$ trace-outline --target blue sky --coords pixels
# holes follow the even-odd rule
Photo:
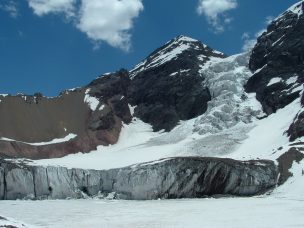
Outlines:
[[[131,0],[0,0],[0,93],[7,93],[14,94],[19,93],[32,94],[36,92],[41,92],[48,96],[54,96],[64,89],[85,85],[93,79],[103,73],[124,68],[130,69],[155,49],[174,37],[181,34],[195,38],[212,47],[229,55],[241,52],[245,43],[251,44],[257,33],[266,27],[267,19],[275,17],[297,1],[287,0],[280,1],[274,0]]]

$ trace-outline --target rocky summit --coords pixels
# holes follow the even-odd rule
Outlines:
[[[258,39],[257,43],[252,51],[252,53],[249,64],[250,71],[251,69],[254,74],[248,81],[245,87],[248,92],[255,92],[258,100],[260,101],[263,106],[264,111],[268,114],[275,112],[280,108],[283,108],[297,98],[302,90],[302,86],[304,78],[304,44],[303,39],[304,33],[303,29],[304,25],[304,15],[298,13],[299,3],[282,14],[269,25],[267,29]]]
[[[46,97],[41,94],[27,95],[0,95],[0,199],[64,199],[70,197],[75,198],[114,193],[116,198],[127,199],[190,198],[220,195],[250,196],[267,192],[278,185],[283,185],[300,172],[291,170],[304,160],[304,98],[303,93],[304,71],[304,27],[303,0],[272,21],[264,32],[259,36],[255,45],[251,51],[230,56],[217,51],[197,40],[184,36],[178,36],[157,49],[131,70],[122,69],[115,72],[102,75],[85,86],[61,92],[59,96],[51,98]]]

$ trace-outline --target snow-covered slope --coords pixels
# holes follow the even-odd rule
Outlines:
[[[97,150],[87,154],[77,154],[58,159],[36,161],[35,163],[41,165],[58,165],[70,167],[101,169],[107,169],[121,167],[137,163],[146,162],[168,157],[177,156],[195,156],[232,157],[234,151],[236,151],[241,141],[247,138],[246,133],[261,122],[256,119],[262,115],[261,106],[256,100],[254,94],[247,94],[244,90],[243,86],[251,75],[251,73],[248,68],[248,53],[237,55],[222,59],[215,58],[201,66],[200,74],[204,77],[211,91],[213,98],[208,104],[208,110],[203,114],[197,117],[187,121],[181,121],[179,125],[169,132],[153,132],[152,127],[148,124],[136,118],[128,125],[124,125],[118,143],[109,147],[99,146]],[[242,154],[236,158],[241,159],[246,156]],[[292,115],[289,120],[292,121]]]

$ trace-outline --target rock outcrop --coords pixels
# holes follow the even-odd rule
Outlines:
[[[136,106],[134,115],[145,122],[150,123],[155,131],[163,130],[170,131],[181,120],[188,120],[204,113],[207,109],[207,102],[211,100],[211,94],[205,82],[205,78],[199,72],[202,65],[212,58],[225,58],[224,54],[216,51],[198,41],[188,37],[183,36],[179,36],[158,49],[150,55],[130,72],[131,82],[128,93],[129,102],[134,106]]]
[[[0,199],[10,200],[21,199],[52,199],[81,198],[84,193],[90,196],[96,195],[99,193],[109,193],[114,192],[117,197],[122,199],[139,200],[148,200],[162,198],[166,199],[181,198],[196,198],[221,194],[225,195],[246,196],[250,196],[262,193],[268,190],[276,185],[278,173],[275,164],[270,161],[252,161],[242,162],[229,159],[189,157],[181,157],[179,158],[171,158],[132,166],[119,169],[97,171],[93,170],[69,169],[61,167],[48,167],[32,166],[7,160],[0,160]]]
[[[290,126],[287,132],[290,139],[290,141],[295,141],[296,139],[304,136],[304,111],[300,111],[295,118],[293,122]]]
[[[269,114],[273,113],[289,104],[297,98],[302,90],[304,79],[304,14],[299,13],[298,7],[301,11],[301,2],[299,5],[295,5],[284,13],[270,24],[265,32],[258,38],[257,43],[253,49],[249,66],[254,73],[254,74],[248,81],[245,87],[247,92],[255,92],[257,98],[261,103],[265,112]]]
[[[278,184],[281,185],[285,183],[288,179],[289,178],[293,176],[293,174],[289,171],[292,166],[294,162],[298,162],[298,163],[304,159],[304,154],[300,151],[301,149],[294,147],[292,147],[285,153],[280,156],[277,160],[279,164],[278,166],[280,175],[279,177]],[[300,143],[300,145],[303,145],[303,143]]]
[[[129,123],[132,119],[125,95],[129,78],[128,72],[123,70],[116,73],[110,74],[95,80],[86,87],[65,91],[61,93],[58,97],[51,98],[43,97],[40,93],[33,96],[18,95],[16,96],[0,96],[0,151],[1,157],[6,156],[18,158],[40,159],[61,157],[71,154],[81,152],[89,152],[95,149],[99,145],[104,145],[115,144],[118,140],[121,129],[123,123]],[[78,136],[70,140],[58,143],[40,143],[62,138],[71,133]]]

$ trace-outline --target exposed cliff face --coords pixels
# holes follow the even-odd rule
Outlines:
[[[86,119],[89,117],[90,109],[84,101],[85,92],[82,88],[78,90],[64,92],[61,96],[53,98],[48,98],[41,96],[27,96],[23,95],[0,97],[1,102],[0,107],[1,118],[0,119],[0,137],[3,137],[25,142],[33,143],[38,142],[48,142],[55,138],[62,138],[69,133],[73,133],[79,135],[85,131],[86,125]]]
[[[195,198],[220,194],[242,196],[249,196],[265,192],[275,186],[278,174],[277,169],[273,162],[269,161],[255,161],[241,162],[229,159],[203,158],[190,157],[186,158],[170,158],[150,163],[146,163],[119,169],[98,171],[94,170],[68,169],[61,167],[49,167],[31,166],[23,164],[16,164],[12,162],[0,160],[0,199],[14,200],[27,198],[32,199],[52,199],[79,198],[85,193],[91,196],[96,195],[100,192],[105,193],[115,192],[118,197],[123,199],[146,200],[162,198]]]
[[[269,25],[266,32],[263,33],[258,39],[257,43],[252,52],[250,60],[250,69],[255,73],[249,80],[246,86],[247,92],[256,92],[257,98],[262,104],[265,112],[269,114],[276,112],[277,109],[282,108],[289,104],[297,98],[298,98],[301,90],[304,78],[304,15],[301,10],[301,3],[300,3],[293,6]]]
[[[124,97],[129,78],[127,71],[119,71],[119,72],[105,76],[101,79],[96,79],[86,87],[64,92],[58,97],[52,98],[47,98],[40,95],[30,96],[0,96],[0,117],[0,153],[10,157],[20,157],[34,159],[61,157],[69,154],[81,152],[88,152],[94,150],[99,145],[105,145],[114,144],[117,142],[123,122],[128,123],[131,121],[131,116],[127,101]],[[62,138],[71,133],[78,136],[70,140],[58,143],[40,143]]]
[[[287,133],[289,137],[290,141],[295,141],[295,140],[304,136],[304,117],[303,102],[301,102],[302,104],[302,108],[295,117],[293,122],[290,126],[287,132]],[[303,96],[302,94],[302,98],[303,100]]]
[[[257,161],[241,162],[228,159],[206,158],[199,158],[192,157],[188,158],[178,158],[166,160],[166,159],[159,163],[148,163],[125,169],[119,171],[117,181],[114,186],[114,190],[119,193],[124,197],[128,199],[147,199],[168,198],[172,199],[177,198],[197,198],[221,194],[225,195],[250,196],[264,192],[276,184],[277,170],[273,162],[269,161]]]
[[[132,80],[129,89],[128,97],[132,105],[136,106],[135,111],[135,115],[145,122],[150,123],[155,131],[163,130],[170,131],[181,120],[187,120],[203,114],[207,109],[207,102],[211,100],[211,95],[209,90],[205,83],[205,78],[199,72],[202,65],[212,58],[223,58],[225,55],[212,49],[198,41],[184,36],[179,36],[158,49],[147,57],[143,62],[138,65],[130,72]]]
[[[288,179],[289,178],[293,176],[293,173],[290,172],[290,168],[291,169],[294,162],[296,162],[298,163],[304,159],[304,154],[300,151],[301,149],[295,147],[291,147],[287,152],[280,156],[277,160],[279,164],[278,166],[280,174],[278,182],[280,185],[284,184]]]

